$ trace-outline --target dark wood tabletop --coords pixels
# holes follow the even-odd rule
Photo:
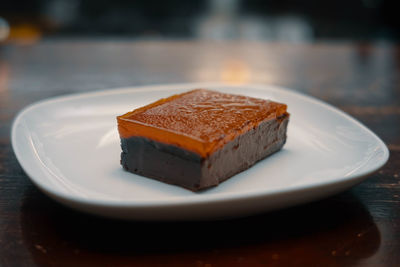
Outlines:
[[[400,46],[388,43],[325,42],[313,44],[230,42],[151,41],[109,40],[43,40],[35,43],[10,43],[0,45],[0,266],[158,266],[162,265],[177,266],[400,266]],[[232,83],[251,83],[280,85],[322,99],[355,117],[380,136],[390,149],[390,158],[387,164],[364,182],[341,194],[305,205],[245,218],[208,222],[129,222],[102,218],[79,213],[54,202],[35,187],[21,168],[13,152],[10,141],[10,130],[13,119],[19,110],[31,103],[53,96],[104,89],[140,85],[190,82],[221,81]]]

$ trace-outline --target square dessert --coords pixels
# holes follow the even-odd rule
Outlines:
[[[124,169],[131,172],[167,183],[177,185],[195,191],[215,186],[232,176],[250,167],[260,160],[282,148],[286,141],[286,133],[289,117],[286,105],[268,100],[224,93],[202,89],[198,89],[165,98],[117,117],[122,150],[121,157],[121,163]]]

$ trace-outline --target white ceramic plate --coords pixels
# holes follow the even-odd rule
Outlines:
[[[22,110],[16,118],[12,128],[12,145],[19,162],[29,177],[41,190],[54,199],[70,207],[86,212],[116,218],[147,220],[163,220],[212,219],[242,216],[286,207],[326,197],[344,190],[360,182],[368,175],[382,167],[388,159],[389,153],[384,143],[371,131],[354,119],[331,106],[313,98],[288,90],[270,86],[248,85],[235,86],[220,84],[182,84],[128,88],[60,97],[39,102]],[[288,141],[282,150],[260,162],[248,170],[236,175],[218,186],[200,193],[196,193],[126,172],[120,166],[120,143],[116,125],[116,116],[166,96],[195,88],[204,88],[274,100],[288,104],[288,109],[291,114],[288,131]]]

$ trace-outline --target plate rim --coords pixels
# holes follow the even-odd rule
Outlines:
[[[275,85],[248,83],[249,84],[233,84],[217,82],[202,82],[198,83],[179,83],[131,86],[112,88],[95,91],[69,94],[47,98],[30,104],[19,111],[12,122],[11,133],[11,142],[14,153],[21,167],[30,179],[38,188],[51,197],[63,202],[67,202],[86,205],[94,207],[115,208],[133,208],[180,207],[196,205],[202,205],[207,203],[219,203],[274,196],[284,194],[328,187],[340,183],[352,181],[356,183],[360,182],[368,176],[377,171],[385,165],[389,158],[389,150],[385,143],[372,131],[359,121],[350,115],[328,103],[313,96],[284,87]],[[265,190],[234,193],[230,192],[204,196],[201,192],[187,198],[182,201],[184,197],[180,196],[162,200],[134,200],[118,201],[110,200],[85,198],[80,196],[66,193],[46,184],[41,182],[41,178],[34,175],[31,170],[26,167],[23,157],[18,149],[17,132],[17,127],[26,114],[35,109],[47,104],[62,102],[76,99],[89,98],[95,96],[114,95],[132,92],[157,91],[167,91],[175,89],[183,90],[187,90],[204,87],[220,87],[248,87],[252,89],[264,91],[276,91],[294,96],[310,102],[339,115],[343,118],[352,122],[373,137],[383,151],[383,157],[381,162],[371,169],[345,177],[340,176],[329,181],[318,182],[311,185],[300,185],[290,186],[283,189]]]

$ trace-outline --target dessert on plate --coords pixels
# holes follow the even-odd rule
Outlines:
[[[121,157],[121,163],[124,169],[131,172],[167,183],[177,185],[195,191],[215,186],[236,174],[249,168],[257,162],[282,148],[286,141],[286,133],[289,117],[286,105],[268,100],[224,93],[202,89],[197,89],[160,100],[117,117],[122,150]]]

